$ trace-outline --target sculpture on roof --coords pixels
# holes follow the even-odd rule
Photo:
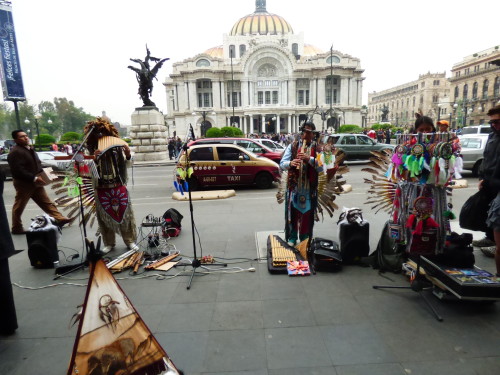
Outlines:
[[[266,12],[266,0],[256,0],[256,12]]]
[[[385,105],[380,109],[382,113],[382,117],[381,121],[383,122],[387,122],[389,121],[388,118],[389,109],[388,106]]]
[[[141,98],[143,102],[143,107],[147,106],[151,106],[156,107],[155,103],[150,99],[153,89],[153,80],[161,67],[165,61],[169,60],[169,58],[162,59],[151,56],[150,51],[146,45],[147,54],[144,60],[136,59],[129,59],[136,63],[140,64],[140,69],[129,65],[128,68],[132,70],[136,73],[136,77],[139,84],[138,94]],[[150,67],[150,60],[156,63],[152,69]]]

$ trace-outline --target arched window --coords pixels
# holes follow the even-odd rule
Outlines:
[[[459,94],[459,90],[458,85],[456,88],[455,86],[454,95],[455,100],[458,98]]]
[[[485,79],[483,83],[482,96],[483,99],[487,99],[488,93],[488,89],[489,83],[488,79]]]
[[[196,64],[197,67],[206,67],[210,66],[210,61],[206,59],[201,59],[197,61]]]
[[[475,81],[473,85],[472,98],[475,99],[477,98],[478,90],[478,83],[476,82]]]
[[[333,56],[329,56],[326,60],[326,63],[330,65],[331,64],[336,64],[340,63],[340,58],[338,56],[332,55]]]
[[[500,77],[496,77],[495,79],[494,88],[494,95],[495,97],[499,96],[500,90]]]
[[[246,51],[246,45],[243,44],[239,46],[240,59],[242,57],[243,57]]]
[[[415,107],[416,103],[416,98],[414,95],[413,100],[413,107]]]
[[[235,54],[235,47],[234,45],[230,45],[229,48],[229,57],[232,58],[230,57],[234,58],[236,57]]]
[[[466,100],[468,96],[468,84],[465,84],[463,90],[463,100]]]
[[[292,53],[297,57],[299,57],[298,50],[298,45],[297,43],[293,43],[292,46]]]

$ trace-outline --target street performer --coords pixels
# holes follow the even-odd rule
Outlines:
[[[298,240],[303,241],[312,237],[312,233],[314,222],[314,213],[317,206],[318,190],[318,173],[322,171],[323,167],[317,157],[317,145],[314,139],[315,124],[311,121],[306,121],[301,128],[301,137],[300,141],[297,140],[287,146],[280,163],[281,170],[288,171],[285,203],[286,201],[285,214],[285,239],[290,246],[294,246]]]
[[[131,159],[131,152],[126,142],[120,139],[117,129],[105,118],[98,117],[93,121],[88,121],[84,129],[84,135],[90,134],[87,139],[86,144],[88,151],[96,157],[95,163],[98,171],[98,177],[93,179],[96,214],[100,231],[104,245],[103,252],[107,253],[113,249],[116,244],[115,239],[115,233],[120,234],[128,249],[133,250],[139,250],[136,244],[137,232],[132,206],[127,188],[127,161]]]

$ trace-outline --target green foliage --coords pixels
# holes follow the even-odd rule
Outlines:
[[[375,123],[377,124],[372,125],[371,129],[376,130],[374,131],[381,129],[385,130],[388,129],[392,129],[393,127],[393,125],[389,123],[385,123],[381,124],[379,123]]]
[[[353,125],[347,124],[345,125],[341,125],[339,131],[339,133],[361,133],[363,129],[359,126],[357,125]]]
[[[56,141],[55,137],[49,134],[40,134],[40,136],[39,137],[35,137],[35,144],[38,145],[42,146],[43,145],[49,145],[56,142]]]
[[[216,127],[212,127],[207,130],[206,135],[207,138],[212,138],[221,137],[223,136],[222,133],[221,129]]]
[[[67,142],[80,141],[82,138],[82,134],[75,132],[68,132],[64,134],[63,134],[60,139],[60,142]]]
[[[87,121],[91,120],[95,117],[83,111],[83,108],[75,106],[74,102],[65,98],[54,98],[55,109],[57,113],[57,116],[60,121],[61,125],[61,132],[77,132],[82,131]]]
[[[238,137],[243,135],[243,134],[239,128],[233,127],[222,127],[221,130],[222,136],[229,137]]]

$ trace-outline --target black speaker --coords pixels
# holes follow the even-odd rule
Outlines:
[[[366,220],[360,223],[354,222],[351,223],[345,222],[339,224],[339,233],[340,249],[342,256],[343,264],[351,264],[359,262],[360,259],[369,255],[370,246],[369,245],[369,224]]]
[[[28,255],[31,265],[36,268],[54,268],[55,264],[54,263],[59,261],[56,235],[56,231],[34,231],[32,232],[27,232],[26,234],[28,249]]]

